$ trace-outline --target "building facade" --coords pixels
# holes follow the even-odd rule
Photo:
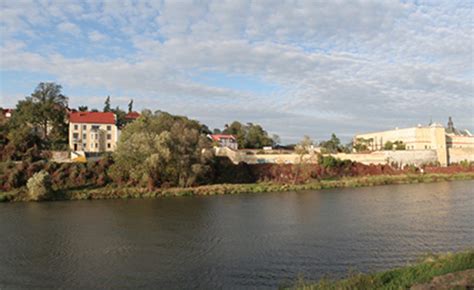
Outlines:
[[[116,117],[114,113],[110,112],[71,112],[69,115],[69,146],[72,151],[81,151],[91,153],[111,152],[115,150],[119,136],[119,132],[116,123]]]
[[[216,142],[221,147],[225,147],[235,150],[239,149],[238,148],[238,144],[236,139],[235,136],[231,135],[223,134],[209,134],[208,137],[210,139],[214,142]]]
[[[459,130],[455,129],[451,118],[449,118],[448,127],[446,128],[439,124],[434,123],[427,126],[418,125],[417,127],[391,130],[362,134],[356,135],[353,141],[354,144],[363,142],[369,151],[385,150],[387,142],[395,143],[401,141],[404,145],[406,150],[435,150],[440,164],[447,165],[449,160],[448,151],[452,148],[466,148],[470,149],[474,148],[474,137],[468,130]]]

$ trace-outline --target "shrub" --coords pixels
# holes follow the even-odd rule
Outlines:
[[[28,198],[35,201],[42,200],[50,198],[52,191],[52,185],[51,178],[48,172],[43,170],[33,175],[27,182],[28,194]]]
[[[459,162],[460,166],[464,169],[469,169],[471,166],[472,164],[473,163],[467,160],[463,160]]]
[[[13,168],[12,168],[11,172],[8,177],[7,180],[6,184],[6,188],[9,190],[23,186],[25,184],[25,180],[23,172],[24,171],[20,168],[15,167]]]

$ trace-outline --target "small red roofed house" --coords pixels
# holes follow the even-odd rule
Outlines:
[[[127,113],[125,117],[125,119],[128,121],[126,122],[131,122],[135,120],[140,117],[140,113],[133,111],[128,113]]]
[[[69,141],[70,149],[74,151],[95,152],[110,152],[115,150],[118,139],[119,132],[116,123],[116,117],[114,113],[110,112],[71,112],[69,115]]]
[[[235,136],[234,135],[222,134],[209,134],[208,137],[209,138],[213,141],[217,143],[221,147],[227,147],[231,149],[236,150],[238,149],[238,144]]]

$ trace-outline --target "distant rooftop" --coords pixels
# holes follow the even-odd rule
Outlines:
[[[234,135],[222,134],[209,134],[211,135],[208,135],[212,140],[216,141],[220,141],[222,139],[229,139],[236,140],[235,136]]]
[[[115,114],[111,112],[71,112],[69,115],[69,121],[72,123],[83,123],[104,124],[115,124]]]
[[[140,113],[133,111],[135,112],[130,112],[126,114],[125,118],[129,120],[134,120],[140,117]]]

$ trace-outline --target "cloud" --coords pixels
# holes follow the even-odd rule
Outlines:
[[[92,31],[88,33],[88,37],[91,42],[101,42],[105,40],[107,40],[108,37],[104,34],[97,31]]]
[[[72,34],[73,35],[77,35],[81,33],[81,30],[77,25],[70,22],[63,22],[59,24],[58,23],[57,28],[58,30],[64,33]]]
[[[5,42],[1,44],[1,68],[5,71],[43,72],[56,76],[58,82],[77,89],[79,95],[99,89],[126,97],[135,96],[135,104],[190,115],[217,127],[236,119],[259,122],[289,142],[305,134],[321,139],[333,132],[348,136],[356,132],[413,125],[433,119],[442,121],[452,114],[458,126],[473,129],[473,49],[471,16],[472,6],[461,1],[445,1],[422,3],[406,1],[223,1],[213,0],[197,2],[157,1],[92,1],[67,6],[60,1],[38,2],[34,5],[19,1],[2,3],[1,32]],[[271,91],[247,89],[252,85],[239,83],[246,79],[258,79],[262,86],[277,88]],[[218,82],[205,82],[199,77],[210,73],[222,76]],[[49,39],[47,31],[57,29],[65,34]],[[229,87],[224,82],[233,80],[237,83]],[[85,39],[81,37],[81,31],[88,32]],[[74,100],[74,91],[66,93]],[[47,50],[42,49],[46,44],[52,47]]]

